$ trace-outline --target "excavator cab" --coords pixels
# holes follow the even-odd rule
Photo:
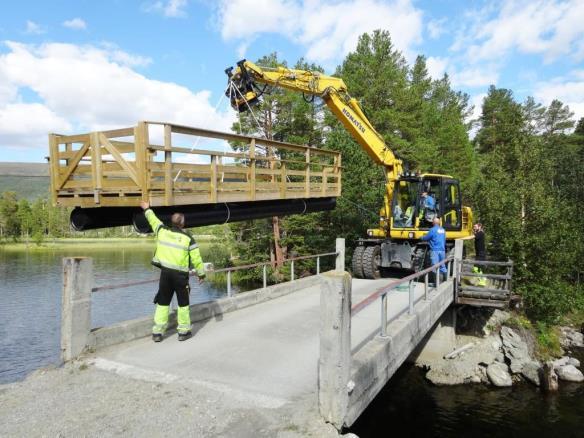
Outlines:
[[[432,221],[435,216],[442,218],[442,226],[447,230],[457,231],[461,230],[462,207],[458,180],[446,175],[439,175],[428,174],[424,175],[414,175],[402,176],[395,185],[392,203],[392,215],[390,227],[397,230],[416,229],[428,229],[432,227]]]

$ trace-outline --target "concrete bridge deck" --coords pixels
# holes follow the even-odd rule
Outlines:
[[[233,312],[223,314],[209,320],[196,323],[193,328],[193,337],[185,342],[178,342],[176,335],[170,335],[161,343],[155,344],[148,337],[99,350],[94,359],[96,367],[143,379],[162,382],[175,381],[203,385],[260,407],[275,408],[317,392],[317,368],[319,356],[320,288],[317,284],[277,298]],[[379,299],[352,318],[351,345],[354,354],[359,347],[380,333],[380,308]],[[381,280],[352,280],[352,304],[359,302],[380,287],[389,283],[391,279],[386,278]],[[408,288],[391,291],[388,296],[388,322],[408,308]],[[416,302],[423,298],[423,284],[416,284],[415,291]]]

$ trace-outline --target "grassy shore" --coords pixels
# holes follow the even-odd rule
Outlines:
[[[68,249],[74,246],[90,249],[97,249],[106,248],[111,249],[113,244],[138,246],[145,245],[152,246],[154,241],[153,236],[145,236],[143,237],[109,237],[91,238],[87,237],[71,238],[61,238],[47,239],[38,244],[32,240],[15,242],[11,240],[4,240],[0,241],[0,250],[12,251],[33,250],[51,250]],[[213,241],[214,236],[208,235],[196,235],[195,238],[200,243]]]

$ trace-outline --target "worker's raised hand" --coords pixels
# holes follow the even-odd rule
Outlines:
[[[150,206],[148,202],[142,200],[141,202],[140,200],[140,207],[144,210],[148,209]]]

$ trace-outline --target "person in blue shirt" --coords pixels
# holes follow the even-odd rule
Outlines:
[[[433,220],[433,226],[428,233],[422,236],[421,240],[429,242],[431,262],[433,265],[442,261],[445,259],[445,247],[446,237],[445,230],[440,225],[440,219],[436,216]],[[445,265],[441,265],[439,269],[440,273],[447,274],[447,270]]]
[[[436,216],[436,202],[433,196],[429,192],[425,191],[421,194],[420,204],[419,217],[421,222],[421,226],[430,226],[433,222],[433,220]]]
[[[422,196],[422,207],[426,209],[433,210],[435,210],[435,200],[432,195],[427,192],[423,192],[421,196]]]

